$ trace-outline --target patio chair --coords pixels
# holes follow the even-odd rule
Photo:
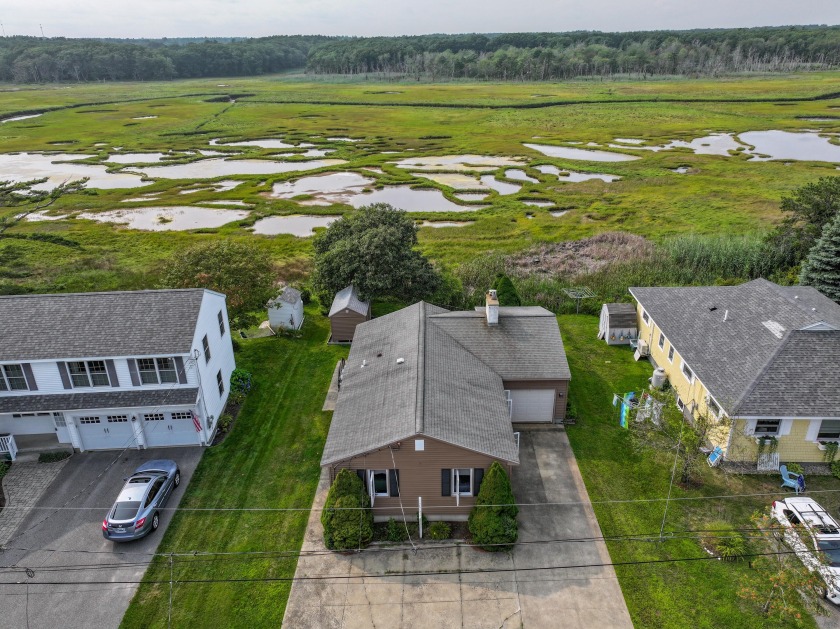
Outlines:
[[[722,459],[724,455],[723,450],[717,445],[709,455],[707,461],[710,467],[716,467]]]
[[[788,471],[787,466],[782,464],[779,469],[782,479],[781,487],[784,488],[786,487],[794,490],[797,494],[805,491],[805,480],[803,475],[796,475]]]

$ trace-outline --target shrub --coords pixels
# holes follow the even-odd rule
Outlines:
[[[230,378],[230,398],[233,403],[242,403],[252,387],[252,378],[251,373],[243,369],[234,369]]]
[[[801,464],[795,462],[787,463],[787,468],[790,473],[796,475],[803,474],[804,470]]]
[[[448,523],[440,521],[432,522],[426,530],[429,538],[433,540],[445,540],[450,538],[451,534],[451,528]]]
[[[521,306],[521,299],[509,277],[502,273],[498,273],[492,287],[497,290],[498,299],[501,306]]]
[[[219,417],[218,424],[218,429],[223,432],[227,432],[229,429],[233,421],[233,416],[229,413],[224,413]]]
[[[747,542],[743,534],[736,530],[730,523],[722,522],[714,522],[706,527],[710,532],[702,538],[704,545],[721,558],[727,561],[735,561],[744,557],[749,551]]]
[[[321,520],[324,530],[324,541],[327,548],[338,550],[343,550],[365,546],[370,542],[373,536],[373,516],[370,507],[370,499],[360,478],[351,470],[344,469],[339,471],[328,493],[322,513]]]
[[[47,452],[43,452],[39,454],[38,463],[47,463],[58,462],[68,458],[72,455],[72,452],[64,450],[64,451]]]
[[[405,524],[401,522],[397,522],[394,518],[390,518],[387,524],[386,537],[389,542],[404,542],[408,538],[407,531]]]
[[[832,475],[839,479],[840,479],[840,460],[836,460],[831,463],[831,471]]]
[[[518,512],[508,476],[501,464],[494,461],[484,476],[474,507],[469,515],[468,527],[475,543],[490,551],[508,550],[518,537],[516,518]]]

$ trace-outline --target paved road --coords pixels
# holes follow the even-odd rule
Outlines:
[[[149,553],[154,553],[173,514],[169,509],[178,505],[203,452],[200,447],[185,448],[158,448],[124,453],[116,464],[99,479],[95,478],[116,458],[117,452],[81,453],[72,457],[8,544],[8,549],[0,555],[0,565],[31,568],[35,573],[28,586],[8,584],[25,580],[26,574],[0,574],[0,615],[3,627],[61,627],[70,629],[95,627],[99,629],[117,628],[138,585],[131,584],[97,585],[84,583],[95,581],[137,581],[142,578]],[[126,477],[142,462],[157,458],[169,458],[177,461],[182,472],[182,482],[172,496],[162,516],[160,530],[139,541],[118,545],[104,539],[101,533],[101,522],[108,509],[113,503]],[[93,508],[89,510],[57,510],[40,508],[61,506],[75,494],[81,494],[69,506]],[[80,569],[80,565],[117,564],[117,567]],[[52,566],[76,566],[75,570],[46,571]],[[38,584],[45,581],[61,581],[60,585]]]
[[[471,548],[422,542],[423,548],[415,554],[409,548],[402,552],[371,549],[355,555],[328,553],[300,557],[295,576],[338,576],[330,579],[297,581],[293,584],[283,624],[294,629],[432,627],[439,629],[535,628],[562,627],[569,629],[633,629],[630,617],[612,567],[540,569],[546,566],[571,566],[609,563],[609,555],[603,541],[520,545],[511,553],[489,553]],[[574,502],[571,506],[546,505],[522,508],[518,517],[521,541],[600,537],[600,532],[565,432],[557,428],[521,431],[520,466],[513,471],[513,485],[518,501],[525,503]],[[324,551],[319,517],[329,482],[324,474],[318,489],[302,549]],[[462,570],[462,574],[403,576],[399,573]],[[368,575],[394,575],[380,578]]]

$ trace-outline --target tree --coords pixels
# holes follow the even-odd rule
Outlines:
[[[812,286],[834,301],[840,303],[840,211],[835,218],[825,226],[821,236],[809,253],[806,261],[803,265],[800,276],[800,284]]]
[[[793,551],[788,540],[793,537],[774,519],[767,513],[756,512],[751,519],[756,531],[758,556],[750,564],[754,571],[753,576],[744,583],[738,593],[741,598],[755,604],[766,617],[781,620],[799,620],[802,615],[802,605],[810,614],[827,615],[827,611],[820,602],[826,586],[818,570],[810,571]],[[810,534],[798,525],[793,531],[803,539],[808,539]],[[815,561],[823,565],[826,559],[821,555],[815,555]]]
[[[322,305],[329,305],[335,293],[353,283],[363,299],[390,297],[411,302],[431,296],[440,286],[440,277],[428,260],[414,248],[417,244],[417,229],[412,220],[402,212],[386,204],[375,204],[361,209],[334,222],[314,239],[315,265],[313,285]]]
[[[508,550],[517,541],[518,529],[516,518],[518,511],[509,478],[499,461],[494,461],[484,476],[473,508],[468,519],[468,526],[474,542],[488,551]]]
[[[373,517],[371,509],[370,498],[365,490],[363,482],[353,470],[342,469],[338,473],[329,490],[321,516],[324,533],[324,540],[326,547],[335,550],[346,550],[359,548],[368,544],[373,536]]]
[[[496,277],[492,287],[497,290],[498,299],[501,306],[521,306],[521,300],[512,282],[508,276],[500,272]]]
[[[0,181],[0,210],[7,208],[15,208],[22,211],[15,212],[12,216],[0,216],[0,234],[30,214],[43,210],[51,206],[63,195],[78,192],[82,189],[87,181],[87,178],[70,182],[66,182],[48,191],[32,189],[36,186],[47,182],[45,178],[20,182]]]
[[[795,266],[803,260],[820,236],[826,224],[832,221],[840,211],[840,177],[833,176],[820,178],[793,191],[791,195],[782,198],[781,208],[787,215],[780,225],[768,236],[768,244],[784,252],[790,266]]]
[[[246,327],[260,321],[254,311],[261,311],[274,292],[275,275],[271,258],[253,244],[240,243],[230,240],[221,240],[197,245],[175,254],[168,262],[162,275],[161,286],[168,288],[184,288],[201,287],[217,291],[227,296],[228,314],[233,324],[239,327]]]

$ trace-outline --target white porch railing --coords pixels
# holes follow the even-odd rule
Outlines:
[[[0,435],[0,454],[8,453],[11,460],[15,461],[18,450],[14,437],[10,433],[5,435]]]

